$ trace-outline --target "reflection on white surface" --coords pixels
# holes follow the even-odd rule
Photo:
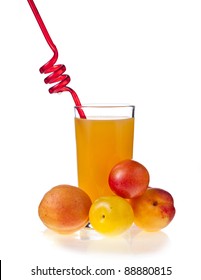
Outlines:
[[[55,246],[58,246],[64,249],[77,251],[81,253],[106,253],[117,254],[115,253],[124,254],[137,254],[157,252],[165,248],[169,241],[168,237],[165,233],[161,231],[155,232],[144,232],[133,226],[132,228],[122,235],[115,237],[106,237],[99,234],[92,229],[84,229],[76,233],[69,235],[63,235],[57,234],[47,229],[44,232],[44,237],[51,241]]]

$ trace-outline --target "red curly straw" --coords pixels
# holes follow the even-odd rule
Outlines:
[[[53,56],[50,61],[49,61],[39,69],[41,74],[42,73],[47,74],[52,73],[44,79],[45,84],[57,83],[49,89],[50,94],[51,93],[57,93],[61,92],[66,91],[70,92],[74,101],[74,102],[77,107],[78,112],[81,118],[86,118],[84,111],[79,107],[82,106],[78,96],[74,90],[67,86],[71,80],[69,75],[63,73],[67,70],[66,69],[65,65],[60,64],[56,65],[54,64],[57,62],[58,56],[58,51],[50,36],[42,19],[33,0],[27,0],[37,21],[42,32],[48,44],[53,52]]]

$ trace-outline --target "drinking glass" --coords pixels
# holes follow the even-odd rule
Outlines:
[[[128,159],[132,159],[133,155],[134,125],[134,118],[135,106],[131,105],[117,104],[106,104],[101,105],[91,105],[75,106],[75,131],[76,141],[77,163],[78,187],[84,190],[91,198],[92,202],[102,196],[107,196],[115,194],[110,189],[108,182],[109,173],[114,165],[123,160]],[[83,110],[86,118],[80,118],[78,111],[79,108]]]

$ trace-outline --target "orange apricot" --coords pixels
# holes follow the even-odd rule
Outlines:
[[[148,188],[143,195],[129,200],[130,203],[133,209],[134,215],[134,223],[140,228],[146,231],[157,231],[167,226],[171,222],[175,215],[175,211],[174,202],[172,195],[168,192],[162,189],[156,188]]]
[[[66,234],[72,233],[84,227],[88,223],[89,215],[89,210],[91,206],[91,201],[88,195],[84,191],[77,187],[68,185],[58,185],[49,190],[44,196],[41,201],[38,208],[38,213],[41,220],[48,228],[59,233]]]

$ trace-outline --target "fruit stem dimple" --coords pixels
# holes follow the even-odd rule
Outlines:
[[[153,206],[157,206],[158,204],[157,200],[156,202],[155,200],[153,203]]]

